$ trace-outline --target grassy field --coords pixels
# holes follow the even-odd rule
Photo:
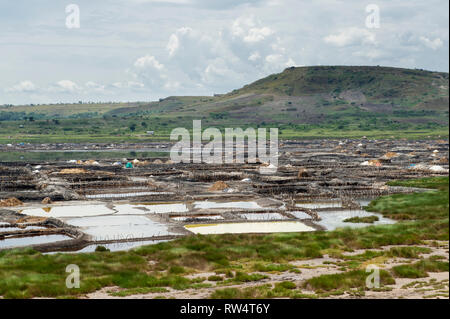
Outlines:
[[[180,290],[210,287],[205,278],[187,279],[186,274],[209,271],[216,272],[216,277],[211,279],[224,288],[216,290],[211,298],[267,298],[278,297],[307,298],[324,297],[333,294],[341,294],[351,288],[360,288],[364,276],[359,268],[365,261],[382,256],[396,256],[404,258],[415,258],[427,248],[413,246],[422,244],[424,240],[449,240],[449,182],[448,178],[415,180],[395,183],[397,184],[434,187],[437,191],[404,195],[385,196],[371,203],[368,207],[389,217],[400,217],[397,224],[372,226],[358,229],[345,228],[327,232],[321,231],[309,233],[284,233],[264,235],[249,234],[231,235],[197,235],[155,245],[140,247],[128,252],[103,252],[72,254],[57,254],[45,255],[29,249],[0,252],[0,295],[10,298],[51,297],[66,298],[77,297],[104,287],[115,286],[123,288],[118,295],[163,291],[169,287]],[[303,288],[313,289],[317,294],[307,296],[301,292],[301,288],[288,283],[280,283],[273,287],[265,285],[245,289],[227,288],[228,285],[258,281],[265,278],[264,273],[291,271],[295,272],[302,271],[288,263],[293,260],[317,258],[327,254],[342,258],[342,266],[346,271],[338,275],[322,275],[308,280]],[[398,268],[392,272],[382,271],[381,280],[383,284],[391,284],[397,277],[420,276],[429,271],[448,271],[448,263],[432,259]],[[66,267],[69,263],[79,265],[81,272],[81,289],[67,289],[65,285]],[[411,245],[379,252],[370,250],[384,246],[402,244]],[[366,248],[365,254],[353,256],[342,256],[343,252]]]
[[[169,140],[172,129],[182,127],[191,131],[193,118],[176,121],[170,119],[157,121],[151,118],[144,117],[139,119],[131,118],[109,119],[71,120],[62,120],[56,125],[51,121],[44,120],[31,122],[13,121],[1,123],[0,130],[0,144],[33,143],[80,143],[84,142],[97,143],[114,143],[137,142],[164,141]],[[412,139],[448,139],[448,127],[440,126],[430,129],[424,129],[419,126],[403,129],[394,129],[388,126],[384,128],[381,124],[378,128],[363,130],[355,128],[339,129],[335,124],[323,125],[297,125],[266,123],[264,125],[256,124],[254,129],[258,127],[267,128],[274,127],[279,129],[279,139],[354,138],[360,138],[364,137],[375,139],[397,139],[401,138]],[[219,129],[224,133],[225,128],[240,127],[244,130],[251,125],[244,121],[234,121],[234,123],[220,122],[209,120],[202,120],[202,128],[215,127]],[[154,135],[145,134],[150,130],[155,131]]]

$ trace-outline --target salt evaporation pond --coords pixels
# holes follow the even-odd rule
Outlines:
[[[112,198],[119,198],[136,197],[154,195],[170,195],[174,193],[160,192],[130,192],[132,193],[127,193],[103,194],[99,194],[85,195],[86,198],[91,199]]]
[[[188,212],[188,208],[187,208],[186,204],[180,203],[176,203],[174,204],[140,204],[136,205],[130,204],[122,204],[114,206],[114,210],[120,215],[134,215],[151,214],[174,213],[181,213]]]
[[[26,209],[20,212],[20,213],[31,216],[46,217],[53,217],[57,218],[66,217],[84,217],[91,216],[108,215],[116,213],[111,209],[103,205],[68,205],[66,206],[60,206]]]
[[[322,220],[317,222],[316,223],[326,228],[326,230],[334,230],[337,228],[349,227],[353,228],[357,228],[366,227],[372,225],[387,224],[391,224],[395,223],[395,221],[384,217],[380,214],[368,212],[363,210],[342,210],[340,211],[335,211],[319,212],[319,216],[320,216]],[[344,222],[344,220],[349,218],[356,217],[367,217],[373,215],[379,217],[379,221],[372,223],[358,223]]]
[[[117,240],[148,237],[166,235],[170,234],[166,225],[151,220],[143,216],[99,216],[97,217],[76,218],[67,221],[68,224],[82,228],[84,232],[94,237],[95,240]]]
[[[278,213],[247,213],[245,214],[239,214],[240,217],[249,220],[279,220],[286,219],[288,218]]]
[[[334,201],[332,202],[310,202],[300,203],[296,203],[295,207],[300,207],[309,209],[313,209],[332,208],[337,208],[342,207],[342,203],[339,201]]]
[[[303,232],[314,231],[315,229],[304,224],[300,222],[251,222],[247,223],[229,223],[205,225],[186,225],[184,228],[196,234],[201,234],[205,235],[210,234],[226,234],[249,233],[271,233],[294,232]]]
[[[250,209],[261,209],[262,207],[255,202],[253,201],[238,201],[222,202],[204,201],[200,201],[198,202],[194,202],[194,208],[199,209],[204,209],[225,208]]]
[[[302,211],[289,211],[288,213],[293,215],[294,216],[296,217],[294,218],[301,219],[311,219],[312,217],[308,214]]]
[[[16,227],[0,227],[0,233],[5,232],[17,231],[24,230],[31,230],[42,229],[46,229],[45,227],[37,226],[29,226],[27,227],[22,228]]]
[[[8,248],[26,246],[38,244],[52,243],[53,242],[72,239],[73,238],[63,235],[43,235],[41,236],[33,236],[13,238],[7,238],[3,240],[0,240],[0,248]]]
[[[156,204],[152,205],[134,204],[121,204],[108,207],[104,205],[71,205],[36,208],[22,210],[21,213],[31,216],[61,218],[80,217],[84,217],[108,215],[116,214],[119,215],[140,215],[166,213],[178,213],[187,212],[188,208],[185,204],[179,203],[177,204]]]
[[[195,216],[180,216],[172,217],[170,218],[176,221],[196,220],[218,220],[225,219],[221,216],[219,215],[199,215]]]

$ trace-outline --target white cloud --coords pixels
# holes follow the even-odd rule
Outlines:
[[[193,31],[191,28],[187,27],[183,27],[181,28],[180,28],[174,33],[169,37],[169,40],[166,46],[166,48],[169,52],[170,57],[174,55],[179,48],[180,47],[180,43],[179,36],[184,36],[192,32]]]
[[[244,16],[240,17],[233,22],[231,29],[233,36],[241,38],[244,42],[252,43],[259,42],[263,40],[274,33],[272,29],[266,26],[258,26],[259,23],[255,21],[253,14],[249,16]]]
[[[145,84],[148,90],[164,91],[167,95],[178,94],[200,94],[206,89],[223,92],[225,87],[232,89],[255,80],[272,72],[280,71],[288,65],[292,67],[294,63],[292,57],[288,56],[282,41],[274,30],[252,16],[245,15],[236,19],[228,25],[219,30],[200,30],[189,27],[178,28],[169,37],[165,48],[168,54],[155,57],[148,55],[138,59],[130,70],[132,76]]]
[[[422,36],[419,39],[424,45],[434,50],[436,50],[442,47],[443,45],[443,41],[439,38],[433,39],[435,40],[430,40],[429,38]]]
[[[137,59],[134,64],[135,67],[140,68],[152,68],[158,70],[162,70],[164,67],[164,65],[158,62],[158,60],[153,56],[147,55]]]
[[[70,80],[61,80],[50,86],[47,90],[50,92],[72,93],[76,92],[81,90],[81,87],[79,86],[74,82]]]
[[[110,85],[113,87],[119,89],[123,89],[132,88],[137,89],[144,88],[145,86],[143,83],[134,81],[128,81],[124,82],[115,82]]]
[[[11,87],[6,89],[6,92],[32,92],[36,90],[36,86],[31,81],[27,80],[25,80]]]
[[[105,90],[105,85],[100,84],[92,81],[89,81],[85,83],[85,87],[89,90],[91,90],[99,92],[104,92]]]
[[[260,28],[251,28],[248,32],[248,34],[244,37],[244,41],[252,43],[253,42],[258,42],[263,40],[268,36],[273,35],[274,31],[267,27],[264,27]]]
[[[166,47],[169,52],[169,56],[172,56],[176,51],[179,47],[179,40],[176,34],[172,34],[169,39],[169,41]]]
[[[259,60],[261,57],[259,53],[260,52],[256,52],[252,53],[249,57],[248,60],[253,61]]]
[[[352,27],[341,31],[336,34],[331,34],[325,37],[324,40],[325,42],[339,47],[343,47],[358,44],[376,44],[376,37],[374,33],[367,30],[368,29]]]

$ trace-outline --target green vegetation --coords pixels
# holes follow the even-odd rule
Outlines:
[[[370,216],[364,217],[358,217],[348,218],[344,220],[343,221],[343,222],[356,223],[374,223],[374,222],[379,220],[379,217],[374,215]]]
[[[95,252],[109,252],[110,250],[103,246],[98,246],[95,248]]]
[[[448,177],[429,177],[427,178],[415,179],[411,180],[399,181],[391,181],[387,183],[388,185],[393,186],[397,186],[412,187],[421,188],[436,189],[445,190],[448,186],[447,187],[448,181]]]
[[[208,281],[223,281],[224,278],[222,276],[214,275],[213,276],[209,276],[208,279]]]
[[[0,252],[0,295],[9,298],[52,297],[70,297],[79,296],[105,287],[114,286],[129,290],[136,289],[125,293],[134,293],[140,289],[165,288],[181,289],[210,287],[205,278],[189,279],[183,276],[190,273],[212,271],[226,276],[218,285],[228,285],[247,282],[256,282],[266,278],[265,272],[294,271],[287,263],[294,260],[316,258],[328,253],[343,259],[343,265],[351,268],[336,277],[314,277],[308,283],[311,288],[325,291],[329,294],[341,294],[350,287],[357,287],[361,282],[361,263],[385,256],[395,256],[405,258],[417,258],[420,254],[430,252],[426,248],[416,247],[426,240],[449,241],[448,196],[448,177],[435,184],[437,191],[404,195],[408,198],[400,202],[404,207],[394,200],[398,195],[381,197],[368,207],[382,207],[381,213],[388,216],[407,211],[412,220],[406,220],[390,225],[381,225],[355,229],[345,228],[329,232],[260,234],[197,235],[155,245],[145,246],[126,252],[112,252],[44,255],[30,249],[4,251]],[[230,288],[217,290],[212,297],[269,298],[277,297],[312,298],[325,295],[305,295],[298,289],[290,289],[289,284],[282,284],[273,288],[266,285],[240,290]],[[398,268],[392,273],[398,277],[411,273],[415,275],[430,271],[448,271],[448,263],[432,258]],[[65,285],[66,267],[70,264],[80,265],[82,277],[80,289],[67,289]],[[352,256],[342,256],[343,252],[356,249],[370,249],[363,254]],[[379,252],[370,250],[388,245],[410,245]],[[383,272],[382,283],[387,284],[392,280],[390,275]],[[431,182],[425,178],[421,183],[425,185]],[[422,207],[426,202],[426,212]]]
[[[351,288],[358,288],[365,287],[366,285],[367,274],[365,270],[352,270],[352,271],[336,274],[323,275],[316,277],[314,277],[306,281],[305,288],[316,290],[322,290],[327,291],[340,289],[347,290]],[[390,273],[384,270],[380,270],[380,285],[388,285],[396,283]]]
[[[437,260],[431,257],[432,258],[421,260],[413,264],[394,266],[392,269],[395,275],[402,278],[421,278],[429,276],[427,272],[449,272],[449,263]]]
[[[398,194],[380,198],[370,203],[366,208],[367,211],[380,212],[385,216],[393,219],[402,220],[416,220],[437,219],[448,218],[449,208],[449,190],[448,185],[449,181],[448,177],[433,178],[435,177],[420,180],[403,182],[399,181],[391,183],[393,185],[406,186],[425,187],[438,189],[432,191],[419,194]]]
[[[424,247],[418,247],[410,246],[408,247],[394,247],[389,250],[386,255],[390,257],[411,258],[416,258],[416,259],[420,257],[420,253],[421,254],[431,253],[431,249]]]

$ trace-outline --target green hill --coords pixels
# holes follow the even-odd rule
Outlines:
[[[274,74],[226,94],[211,97],[177,96],[168,97],[157,102],[84,104],[75,106],[63,105],[53,106],[49,105],[0,107],[0,136],[11,132],[11,128],[25,140],[27,135],[51,134],[45,130],[47,121],[58,119],[60,124],[51,128],[55,135],[62,134],[70,138],[71,134],[105,136],[127,136],[137,138],[149,129],[155,130],[160,137],[167,137],[172,127],[191,127],[193,119],[202,119],[205,126],[229,127],[236,126],[275,126],[281,128],[284,138],[338,136],[342,137],[365,136],[385,137],[389,136],[406,137],[448,136],[449,73],[387,67],[351,66],[290,67],[279,74]],[[30,123],[30,115],[34,121]]]

